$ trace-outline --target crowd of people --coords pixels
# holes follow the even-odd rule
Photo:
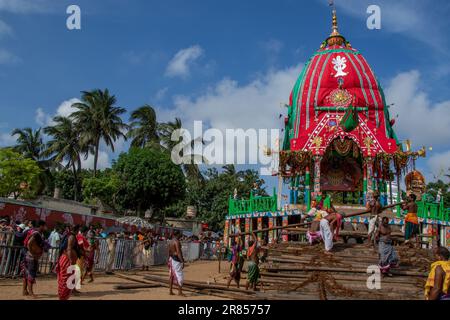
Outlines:
[[[181,241],[185,240],[198,241],[213,241],[207,234],[202,234],[198,237],[184,235],[176,229],[169,239],[152,231],[131,233],[123,231],[106,233],[101,227],[69,226],[62,228],[55,227],[49,234],[45,221],[13,221],[8,217],[1,217],[0,222],[0,243],[22,248],[18,257],[23,281],[23,295],[35,297],[33,288],[39,269],[39,261],[44,252],[48,252],[50,268],[57,275],[59,300],[67,300],[72,295],[80,295],[79,286],[68,286],[68,278],[74,274],[73,265],[79,277],[79,285],[83,285],[88,277],[88,283],[94,282],[94,267],[98,262],[100,246],[99,239],[105,239],[107,248],[106,273],[113,274],[116,251],[116,244],[119,239],[125,239],[139,241],[138,252],[141,256],[142,270],[147,272],[151,265],[152,250],[158,241],[168,241],[168,260],[170,286],[169,291],[173,295],[173,285],[178,286],[178,295],[182,295],[184,260]],[[390,270],[399,266],[399,257],[393,244],[391,225],[388,216],[382,216],[384,209],[380,201],[379,194],[375,191],[366,207],[370,212],[368,231],[368,246],[374,246],[378,243],[379,268],[383,276],[392,276]],[[246,290],[250,289],[257,290],[260,276],[259,262],[266,256],[265,243],[257,238],[256,233],[251,233],[251,239],[246,250],[242,242],[241,236],[231,237],[231,246],[228,252],[230,267],[228,286],[234,281],[239,289],[244,263],[247,259],[247,275]],[[306,236],[311,245],[323,242],[326,254],[332,254],[334,243],[337,239],[342,225],[343,216],[337,212],[329,198],[324,197],[319,201],[313,199],[311,209],[301,220],[310,224]],[[432,265],[426,285],[425,295],[427,299],[450,300],[450,270],[449,251],[445,248],[435,245],[433,251],[436,260]],[[406,245],[413,246],[419,244],[420,231],[415,194],[411,194],[401,206],[406,211],[404,236]],[[224,245],[222,240],[216,240],[216,252]]]
[[[20,254],[17,258],[20,265],[20,272],[23,277],[23,295],[35,297],[33,286],[39,273],[39,262],[43,254],[47,252],[51,271],[57,275],[58,287],[58,295],[61,300],[67,300],[72,295],[80,295],[79,287],[88,279],[88,283],[94,282],[94,266],[99,263],[100,249],[99,240],[104,239],[107,251],[105,272],[113,275],[118,240],[134,240],[133,245],[123,250],[123,258],[128,269],[132,269],[133,259],[138,258],[141,263],[143,271],[148,271],[152,263],[153,252],[155,245],[159,242],[168,241],[168,261],[171,283],[179,286],[181,295],[181,288],[183,281],[182,271],[184,267],[184,260],[181,248],[181,241],[199,242],[206,247],[207,243],[214,243],[208,247],[209,255],[216,255],[223,242],[220,238],[214,237],[209,232],[202,233],[197,237],[193,235],[185,234],[175,230],[170,237],[153,231],[144,232],[138,231],[132,233],[127,231],[109,232],[100,227],[90,226],[67,226],[56,227],[49,231],[44,221],[13,221],[8,217],[0,217],[0,244],[6,245],[12,248],[20,249]],[[69,277],[76,273],[79,274],[79,285],[74,284],[73,288],[67,285]]]

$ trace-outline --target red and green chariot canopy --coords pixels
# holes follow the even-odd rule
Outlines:
[[[333,19],[333,33],[322,45],[320,49],[311,57],[304,67],[291,93],[289,107],[289,114],[286,120],[286,129],[284,145],[284,150],[299,151],[310,151],[314,154],[323,155],[331,142],[337,138],[351,138],[359,147],[364,157],[373,156],[380,153],[392,154],[397,150],[399,143],[393,130],[383,91],[372,69],[360,52],[353,48],[337,30],[337,22]],[[343,125],[344,121],[348,122],[350,109],[357,124],[351,127]]]

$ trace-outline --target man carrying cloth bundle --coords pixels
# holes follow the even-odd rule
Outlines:
[[[256,288],[260,275],[259,262],[258,249],[259,251],[258,245],[258,241],[255,233],[252,233],[252,239],[249,243],[249,248],[247,252],[247,256],[249,260],[248,267],[247,275],[246,290],[250,287],[256,292]]]
[[[174,281],[178,287],[178,295],[183,296],[182,290],[183,282],[184,276],[183,278],[184,260],[182,252],[180,240],[181,234],[178,230],[175,230],[172,239],[169,244],[169,255],[168,262],[170,283],[169,290],[170,295],[174,295],[172,288]]]

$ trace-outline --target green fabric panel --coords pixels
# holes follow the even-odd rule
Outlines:
[[[350,132],[354,130],[358,126],[359,122],[359,118],[357,112],[353,106],[350,106],[345,113],[340,123],[341,128],[346,132]]]
[[[311,63],[313,59],[310,59],[305,67],[302,72],[299,79],[300,81],[299,85],[300,85],[299,89],[295,92],[295,99],[293,103],[295,110],[296,120],[294,123],[295,138],[299,137],[299,129],[301,120],[300,117],[301,116],[300,109],[302,102],[302,96],[300,96],[300,107],[297,102],[298,100],[299,94],[302,94],[304,86],[305,81],[304,80],[305,75],[307,74],[311,66]]]
[[[348,53],[356,55],[360,54],[360,52],[358,51],[354,51],[347,49],[330,49],[332,50],[328,50],[317,52],[313,56],[320,55],[331,53]]]

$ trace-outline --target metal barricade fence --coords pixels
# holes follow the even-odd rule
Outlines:
[[[217,260],[220,248],[217,244],[216,242],[202,242],[200,245],[200,259],[203,260]]]
[[[94,261],[99,261],[95,265],[95,271],[104,271],[108,269],[108,263],[111,257],[113,259],[112,270],[130,270],[143,267],[143,247],[142,242],[137,240],[121,239],[115,239],[115,249],[110,253],[106,239],[102,238],[98,240],[99,248]],[[20,265],[22,254],[24,250],[24,246],[14,246],[14,233],[0,232],[0,277],[14,278],[20,276],[21,270]],[[182,242],[182,250],[185,261],[192,262],[200,259],[207,260],[211,260],[216,258],[214,243],[190,242]],[[39,275],[52,274],[55,265],[59,258],[59,248],[50,248],[48,252],[44,252],[39,261]],[[168,254],[168,241],[158,241],[152,246],[149,261],[149,265],[163,265],[167,264]],[[109,256],[113,253],[114,257]]]

